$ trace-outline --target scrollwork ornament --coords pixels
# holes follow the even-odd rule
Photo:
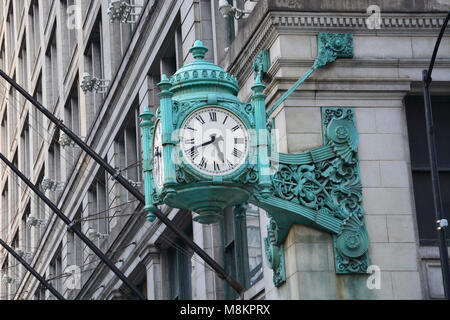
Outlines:
[[[284,263],[285,265],[284,256],[284,250],[283,245],[278,246],[278,227],[276,221],[271,217],[269,224],[267,227],[267,232],[268,236],[264,240],[266,257],[268,265],[273,271],[273,280],[274,284],[278,287],[282,285],[286,280],[285,270]]]
[[[192,183],[197,182],[200,180],[198,179],[187,172],[187,171],[180,167],[178,167],[176,171],[176,175],[177,183],[182,184],[188,184]]]

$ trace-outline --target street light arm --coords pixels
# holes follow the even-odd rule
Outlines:
[[[430,64],[430,65],[426,74],[425,81],[425,82],[428,87],[431,83],[432,79],[431,77],[437,55],[440,45],[442,39],[445,31],[450,19],[450,9],[449,11],[442,27],[440,33],[436,42],[432,57]]]

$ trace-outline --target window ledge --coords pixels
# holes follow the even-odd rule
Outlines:
[[[434,246],[421,246],[419,250],[421,260],[422,259],[440,259],[439,248],[440,247]],[[448,248],[449,256],[450,254],[450,248]]]

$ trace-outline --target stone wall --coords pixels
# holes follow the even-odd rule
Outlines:
[[[350,32],[354,34],[355,55],[353,59],[339,61],[318,71],[275,112],[275,126],[278,131],[278,147],[280,152],[295,153],[322,146],[321,107],[354,107],[360,141],[359,150],[365,217],[370,239],[369,253],[371,264],[381,268],[381,289],[369,290],[366,283],[369,276],[335,275],[333,241],[331,235],[303,226],[293,226],[285,245],[287,283],[277,289],[272,285],[272,270],[265,268],[266,298],[271,299],[420,299],[429,297],[426,280],[420,261],[419,247],[410,164],[410,155],[404,101],[405,95],[416,93],[422,70],[426,68],[439,27],[410,29],[388,25],[375,33],[345,23],[337,28],[315,25],[300,27],[301,16],[308,20],[309,13],[300,13],[295,17],[286,12],[269,13],[251,40],[238,50],[229,53],[223,63],[231,70],[248,76],[242,80],[240,97],[245,100],[249,98],[249,89],[253,82],[251,69],[241,62],[253,58],[253,53],[263,49],[270,50],[271,66],[269,71],[272,81],[267,84],[268,104],[272,104],[299,78],[311,67],[317,55],[317,32]],[[450,40],[447,36],[443,41],[434,79],[443,82],[448,81],[450,55],[446,49],[450,44]],[[411,13],[411,19],[422,19],[431,16]],[[434,293],[439,289],[438,281],[432,280]],[[443,19],[443,15],[436,15],[436,19]],[[344,21],[347,14],[342,14]]]

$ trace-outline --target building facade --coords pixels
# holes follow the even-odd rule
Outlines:
[[[382,0],[325,1],[289,0],[230,1],[239,8],[246,8],[250,13],[242,19],[224,18],[216,0],[133,0],[139,14],[132,24],[111,21],[108,12],[110,0],[2,0],[0,6],[0,67],[37,99],[143,192],[142,143],[139,116],[147,105],[154,114],[160,105],[158,84],[163,74],[170,76],[193,59],[188,50],[200,39],[209,50],[205,59],[219,65],[239,79],[239,99],[250,102],[254,81],[252,64],[263,49],[269,51],[270,63],[265,80],[268,107],[272,104],[312,66],[318,54],[317,36],[319,32],[352,33],[354,43],[354,58],[339,60],[317,71],[274,112],[278,152],[294,154],[324,145],[322,110],[325,106],[353,108],[359,137],[359,160],[365,221],[370,240],[368,253],[373,275],[336,275],[332,235],[298,224],[291,228],[284,244],[285,283],[275,286],[264,248],[269,220],[263,210],[250,205],[243,217],[230,208],[224,211],[224,221],[211,225],[194,223],[192,213],[163,206],[162,211],[246,288],[245,299],[441,299],[443,293],[433,211],[421,83],[423,70],[428,67],[435,41],[450,6],[449,0],[388,1]],[[149,300],[172,299],[237,299],[237,295],[208,265],[159,221],[148,222],[141,204],[2,79],[0,83],[0,150],[107,254],[142,291]],[[18,251],[68,299],[136,299],[118,278],[2,163],[0,167],[0,237]],[[450,211],[450,155],[445,147],[449,133],[450,38],[445,34],[433,75],[432,90],[444,208]],[[1,299],[55,299],[13,257],[0,249]],[[103,80],[107,88],[86,92],[81,88],[88,75]]]

